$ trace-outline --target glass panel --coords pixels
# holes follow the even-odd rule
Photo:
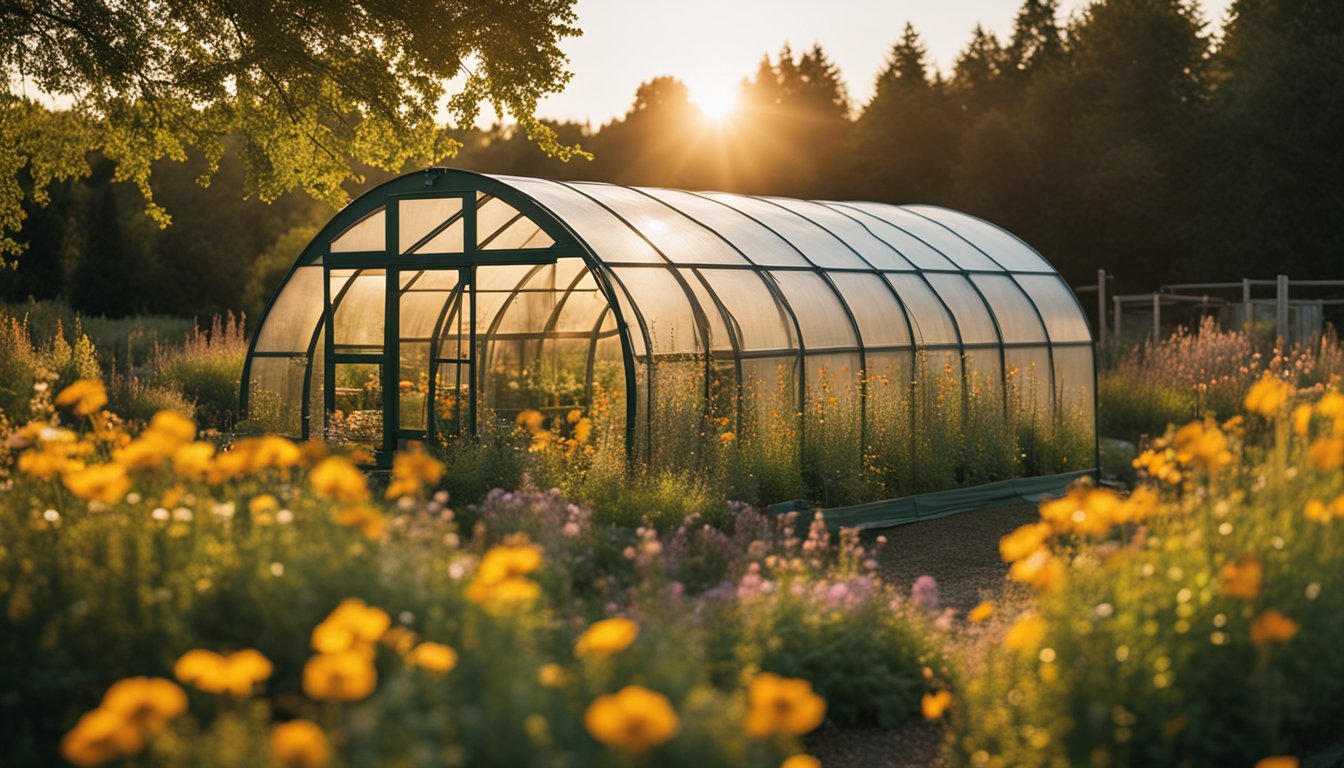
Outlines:
[[[998,322],[1004,341],[1008,343],[1046,341],[1045,332],[1037,313],[1025,295],[1009,277],[993,275],[976,275],[971,278],[988,302]]]
[[[805,359],[807,382],[806,435],[804,465],[812,493],[825,506],[846,505],[875,499],[873,484],[877,478],[863,469],[862,404],[859,385],[859,356],[855,353],[837,354],[807,355]]]
[[[871,213],[908,232],[940,252],[962,269],[1002,271],[1000,267],[969,243],[944,226],[901,207],[877,203],[853,203],[854,206]]]
[[[461,215],[463,199],[456,197],[437,197],[403,199],[398,201],[398,253],[458,253],[463,252]],[[456,226],[448,228],[438,235],[431,236],[454,217]],[[432,236],[430,242],[418,248],[416,244]],[[456,236],[444,238],[451,228],[456,230]]]
[[[962,424],[964,414],[962,393],[963,377],[961,361],[956,352],[948,351],[921,350],[916,357],[912,389],[912,444],[911,455],[914,465],[911,470],[913,486],[917,492],[942,490],[959,485],[957,456],[963,452],[966,442]]]
[[[767,199],[802,216],[833,233],[860,254],[867,263],[878,269],[913,271],[913,265],[861,223],[837,210],[817,202],[772,197]],[[828,263],[816,262],[825,266],[833,266]]]
[[[867,347],[911,344],[909,329],[905,314],[888,284],[877,274],[835,272],[829,275],[857,320],[863,344]]]
[[[777,271],[769,273],[779,286],[788,304],[793,308],[801,329],[805,348],[809,351],[838,347],[852,347],[857,345],[852,324],[835,294],[822,278],[814,273],[797,271]]]
[[[308,398],[308,421],[307,425],[309,437],[322,437],[325,423],[325,329],[324,327],[317,335],[314,352],[309,370],[309,386],[306,393]]]
[[[672,263],[721,263],[739,265],[747,263],[742,256],[711,231],[690,220],[676,209],[633,189],[605,184],[573,183],[572,187],[589,195],[614,211],[646,238]]]
[[[308,361],[307,356],[287,358],[253,358],[249,374],[248,428],[296,437],[301,435],[303,388]]]
[[[985,343],[996,343],[1000,341],[992,319],[982,299],[966,278],[959,275],[930,273],[925,276],[954,315],[964,344]]]
[[[744,351],[786,349],[797,349],[792,320],[765,284],[761,275],[749,270],[703,269],[698,271],[710,285],[714,293],[725,306],[731,316],[732,330],[737,336],[740,348]]]
[[[825,206],[857,221],[919,269],[952,270],[957,268],[954,264],[927,243],[862,208],[863,203],[824,203]]]
[[[644,239],[608,211],[578,192],[556,182],[516,177],[501,176],[496,177],[525,193],[570,227],[605,262],[627,262],[664,263],[662,259]]]
[[[708,197],[731,207],[753,218],[776,233],[802,252],[808,261],[819,266],[842,268],[867,268],[867,264],[861,259],[834,234],[792,211],[763,199],[722,193],[705,193]]]
[[[337,350],[350,351],[351,346],[375,351],[383,348],[384,336],[386,285],[385,270],[365,270],[359,272],[350,282],[343,296],[337,297],[336,286],[333,284],[334,320],[334,343]]]
[[[1076,409],[1091,414],[1093,400],[1092,391],[1093,384],[1092,359],[1092,349],[1086,346],[1075,347],[1054,347],[1053,352],[1055,371],[1055,388],[1059,396],[1059,403],[1065,410]]]
[[[772,231],[730,207],[696,194],[675,190],[647,188],[642,191],[674,207],[705,227],[721,236],[754,263],[766,266],[805,266],[809,263],[791,246]]]
[[[1031,423],[1049,413],[1052,401],[1052,392],[1049,348],[1043,346],[1038,348],[1009,348],[1004,350],[1005,360],[1008,368],[1007,379],[1009,404],[1020,422]]]
[[[271,306],[259,331],[256,347],[256,351],[283,351],[306,352],[312,339],[316,326],[323,313],[322,267],[299,267],[283,286]]]
[[[1091,344],[1077,346],[1053,348],[1055,386],[1058,397],[1055,419],[1048,430],[1043,430],[1045,439],[1039,439],[1036,464],[1040,473],[1057,472],[1090,468],[1096,465],[1096,419],[1093,385],[1093,350]]]
[[[599,290],[595,279],[580,259],[560,260],[560,273],[564,279],[557,284],[568,293],[561,295],[557,315],[550,320],[555,332],[592,332],[599,318],[608,307],[607,299]],[[581,271],[571,276],[570,267],[576,267]]]
[[[332,441],[350,442],[371,447],[382,443],[383,409],[380,365],[375,363],[337,364],[335,370],[334,392],[335,396],[335,411],[329,416],[328,435]]]
[[[704,351],[699,329],[686,294],[668,269],[656,268],[627,268],[613,269],[639,307],[645,320],[655,354],[672,353],[694,353]]]
[[[421,271],[403,270],[400,274],[402,287],[412,290],[435,291],[449,291],[457,286],[459,278],[459,272],[455,269],[429,269]]]
[[[332,241],[330,248],[331,253],[353,252],[384,251],[386,242],[386,226],[384,209],[380,208],[353,225]]]
[[[911,352],[868,353],[866,379],[867,435],[866,451],[870,454],[869,462],[881,483],[883,498],[896,498],[914,493],[913,460],[912,451],[914,438],[912,419],[911,382],[914,358]]]
[[[430,343],[426,342],[401,342],[400,347],[399,374],[398,388],[399,392],[399,426],[404,429],[427,430],[427,410]]]
[[[904,303],[918,344],[925,345],[956,344],[958,340],[956,328],[951,318],[937,296],[922,278],[916,275],[896,275],[888,274],[884,276],[897,292]]]
[[[446,305],[451,301],[456,301],[457,294],[447,291],[409,291],[401,294],[399,318],[400,326],[400,338],[405,339],[427,339],[433,336],[435,326]]]
[[[470,382],[469,366],[465,364],[449,363],[440,363],[435,366],[434,410],[433,415],[435,434],[441,437],[453,437],[470,434],[469,386]]]
[[[800,483],[801,470],[799,401],[797,356],[742,360],[742,396],[743,400],[740,449],[737,453],[746,475],[754,481],[755,487],[746,489],[768,502],[797,498],[808,492]]]
[[[647,335],[643,327],[642,316],[634,305],[619,278],[612,274],[609,268],[602,267],[606,272],[606,281],[610,286],[616,298],[616,310],[620,313],[620,317],[626,328],[632,356],[638,358],[644,357],[647,353]]]
[[[686,269],[679,271],[684,281],[688,284],[708,323],[710,335],[710,349],[715,352],[727,352],[731,354],[733,345],[723,314],[698,276],[695,270]]]
[[[1058,276],[1043,276],[1023,275],[1016,278],[1043,316],[1051,340],[1056,342],[1079,341],[1092,341],[1085,314],[1081,311],[1071,290]]]
[[[911,205],[904,208],[943,224],[976,246],[1004,268],[1011,271],[1054,271],[1041,256],[1016,237],[1004,230],[977,218],[941,207],[921,205]]]
[[[554,245],[554,240],[534,222],[526,218],[520,218],[482,246],[484,250],[533,249],[545,249]]]

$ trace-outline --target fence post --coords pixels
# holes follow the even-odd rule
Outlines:
[[[1242,283],[1243,323],[1243,331],[1250,331],[1253,324],[1253,306],[1251,296],[1251,282],[1249,278],[1243,278]]]
[[[1100,345],[1104,347],[1107,341],[1106,300],[1106,271],[1103,269],[1098,269],[1098,313],[1099,341]]]
[[[1121,343],[1122,335],[1121,323],[1122,321],[1122,301],[1120,296],[1114,296],[1112,299],[1114,308],[1113,331],[1114,335],[1117,340],[1117,344]]]
[[[1289,278],[1285,275],[1277,275],[1276,307],[1276,333],[1282,349],[1286,349],[1288,342],[1288,306]]]
[[[1152,295],[1152,307],[1153,321],[1152,342],[1155,348],[1160,342],[1160,317],[1161,313],[1160,306],[1160,294],[1155,291]]]

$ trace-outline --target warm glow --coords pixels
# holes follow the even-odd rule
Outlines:
[[[738,104],[736,85],[730,84],[703,86],[695,88],[693,92],[693,100],[707,119],[715,121],[724,121],[731,117],[737,108]]]

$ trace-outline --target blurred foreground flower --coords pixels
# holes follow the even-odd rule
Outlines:
[[[231,695],[240,698],[250,695],[257,684],[269,679],[273,671],[272,663],[256,649],[244,649],[225,656],[206,649],[194,649],[181,656],[174,666],[174,674],[177,679],[206,693]]]
[[[783,677],[773,673],[766,672],[755,675],[748,688],[749,711],[745,724],[746,732],[755,737],[763,737],[775,733],[799,736],[811,732],[824,721],[827,706],[825,700],[814,692],[810,682],[803,679]]]
[[[150,738],[162,731],[170,720],[186,711],[187,697],[180,687],[163,678],[136,677],[121,680],[109,687],[99,707],[83,716],[61,741],[60,752],[65,759],[76,766],[96,766],[118,758],[135,755],[142,750]]]
[[[56,405],[64,407],[71,407],[74,414],[78,416],[88,416],[94,414],[107,404],[107,392],[101,381],[86,379],[79,379],[61,391],[56,397],[54,401]]]
[[[272,761],[283,768],[319,768],[329,762],[330,746],[327,738],[321,728],[311,721],[300,719],[296,719],[275,726],[271,734],[269,748]]]
[[[666,697],[659,693],[634,684],[615,693],[600,696],[589,705],[584,716],[585,726],[594,739],[611,748],[638,754],[665,743],[675,737],[680,728],[678,715]]]
[[[606,658],[628,648],[636,639],[639,633],[639,624],[627,618],[613,618],[595,622],[577,640],[574,650],[576,657],[599,658]]]

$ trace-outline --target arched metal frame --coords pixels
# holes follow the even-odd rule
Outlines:
[[[335,365],[376,362],[382,367],[385,451],[418,434],[400,428],[397,403],[402,273],[425,269],[458,270],[434,326],[430,356],[430,393],[442,353],[438,347],[450,308],[471,327],[469,367],[473,410],[467,421],[476,426],[475,394],[485,376],[476,359],[482,339],[493,340],[518,298],[538,271],[563,259],[580,258],[585,269],[552,291],[558,298],[536,333],[538,341],[557,338],[556,324],[587,274],[604,302],[592,325],[584,385],[590,398],[599,339],[619,337],[626,392],[626,443],[633,460],[652,457],[659,397],[659,365],[689,361],[703,367],[706,401],[716,365],[728,364],[736,385],[736,422],[743,422],[744,362],[774,360],[795,370],[800,449],[806,450],[809,385],[826,360],[851,359],[857,393],[860,447],[869,440],[867,376],[873,359],[908,355],[913,389],[921,351],[955,354],[962,380],[985,354],[993,362],[1005,409],[1009,407],[1006,380],[1014,360],[1039,356],[1049,403],[1082,407],[1095,439],[1095,356],[1086,316],[1071,291],[1045,259],[1013,235],[974,217],[937,207],[793,200],[518,178],[432,169],[394,179],[362,196],[337,214],[302,253],[263,313],[243,370],[242,408],[246,413],[261,389],[278,395],[288,433],[309,438],[332,409]],[[384,343],[377,349],[342,351],[331,332],[335,314],[366,269],[384,271]],[[478,271],[503,265],[533,265],[512,288],[487,327],[475,327]],[[411,248],[401,247],[399,201],[459,198],[461,212],[420,234]],[[378,214],[385,220],[384,249],[331,252],[331,243]],[[492,242],[523,222],[533,224],[552,242],[545,248],[493,249]],[[476,231],[479,210],[496,199],[516,212],[488,233]],[[416,250],[460,223],[462,245],[457,251],[423,255]],[[315,373],[321,371],[322,418],[315,417]],[[432,400],[425,431],[434,432]]]

